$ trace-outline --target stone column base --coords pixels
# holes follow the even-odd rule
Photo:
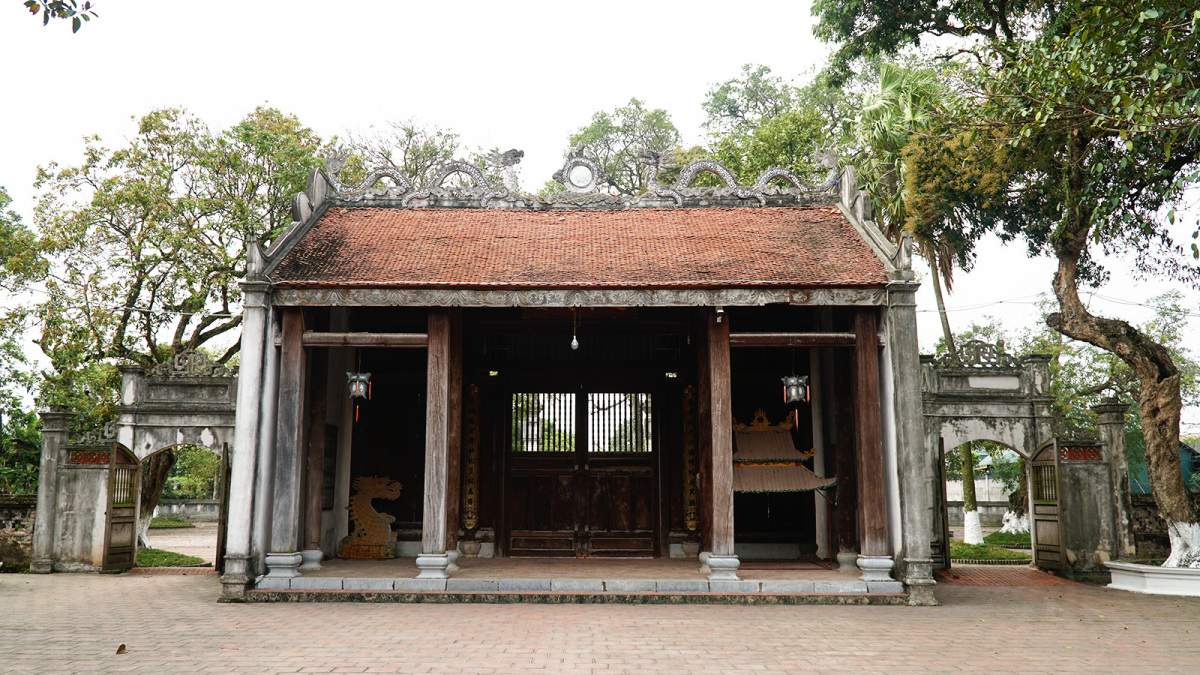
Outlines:
[[[221,595],[218,599],[219,602],[244,602],[246,598],[246,593],[251,582],[251,578],[248,572],[249,560],[247,556],[235,555],[226,555],[224,561],[224,572],[220,578],[222,589]]]
[[[311,570],[318,570],[322,568],[321,563],[324,557],[323,551],[315,548],[310,550],[305,550],[300,553],[302,560],[299,569],[304,571]]]
[[[267,567],[267,571],[266,578],[292,578],[300,576],[298,569],[302,561],[302,557],[300,553],[268,553],[265,558],[265,563]]]
[[[416,577],[418,579],[445,579],[449,576],[448,569],[451,564],[450,556],[443,552],[441,553],[423,553],[417,556],[415,563],[419,571]]]
[[[740,565],[740,559],[735,555],[719,555],[711,554],[706,559],[707,567],[709,568],[708,581],[738,581],[737,571]]]
[[[840,551],[836,557],[839,572],[848,573],[856,573],[860,571],[857,564],[858,553],[853,551]]]
[[[892,581],[890,572],[895,564],[891,556],[873,556],[859,555],[857,559],[857,564],[862,573],[860,579],[867,582],[880,581]]]
[[[51,560],[47,559],[43,559],[41,560],[32,560],[29,567],[29,573],[45,574],[53,573],[53,564]]]
[[[451,550],[446,552],[448,563],[446,569],[447,574],[451,574],[459,570],[459,568],[456,563],[457,559],[462,555],[458,550]]]

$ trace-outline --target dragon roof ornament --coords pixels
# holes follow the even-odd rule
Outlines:
[[[515,171],[524,154],[521,150],[493,151],[485,157],[489,170],[487,174],[472,162],[454,161],[438,166],[424,184],[417,187],[394,167],[375,168],[351,186],[341,176],[350,154],[340,148],[324,161],[324,170],[333,200],[345,203],[380,203],[415,208],[477,206],[488,208],[614,208],[706,206],[784,206],[835,203],[839,171],[838,155],[828,148],[818,148],[813,159],[828,171],[822,184],[811,185],[786,168],[774,167],[761,172],[752,185],[740,185],[730,169],[714,159],[702,159],[685,164],[671,185],[660,183],[659,176],[678,161],[672,149],[648,148],[639,153],[638,162],[645,166],[646,192],[636,196],[615,195],[607,189],[609,178],[600,162],[580,147],[573,150],[553,177],[565,190],[544,198],[520,192]],[[691,187],[699,173],[713,174],[723,184],[719,187]],[[466,178],[467,185],[458,187],[443,185],[455,173]],[[502,176],[501,184],[494,183],[494,175]]]

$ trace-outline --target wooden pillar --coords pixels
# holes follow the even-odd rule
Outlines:
[[[712,537],[713,533],[711,476],[712,472],[712,422],[711,407],[712,395],[708,346],[707,312],[701,314],[701,329],[697,337],[698,367],[697,371],[698,415],[697,425],[698,431],[698,477],[697,481],[698,501],[698,511],[700,523],[700,551],[705,552],[712,552]]]
[[[323,556],[320,548],[325,449],[325,430],[327,410],[328,349],[318,348],[312,350],[310,361],[311,384],[308,388],[310,393],[307,426],[307,449],[304,509],[304,559],[301,569],[320,569]]]
[[[837,483],[836,492],[837,556],[840,567],[848,570],[857,567],[858,543],[858,499],[855,443],[853,389],[847,380],[837,383],[834,389],[834,405],[835,452]],[[838,350],[835,357],[839,365],[845,366],[852,375],[855,371],[851,352]]]
[[[302,308],[288,307],[282,309],[282,328],[279,369],[277,424],[275,443],[274,499],[272,506],[272,523],[270,552],[267,556],[268,577],[287,577],[296,576],[301,557],[297,550],[299,541],[300,497],[302,457],[301,448],[304,419],[302,414],[305,386],[305,355],[301,340],[304,327]]]
[[[457,551],[460,510],[462,441],[463,399],[463,317],[461,308],[450,309],[448,369],[447,418],[447,507],[445,551]]]
[[[449,312],[443,308],[431,308],[429,312],[428,332],[426,435],[422,552],[417,558],[418,578],[445,578],[450,561],[446,555],[446,535],[448,527],[449,503],[448,499],[450,383],[451,323]]]
[[[729,328],[727,319],[722,313],[712,313],[708,322],[708,353],[711,400],[711,452],[709,457],[710,465],[712,549],[713,555],[730,556],[734,554],[732,461],[732,424]]]
[[[878,310],[874,307],[859,309],[855,316],[856,345],[855,350],[855,393],[856,431],[860,550],[862,556],[889,556],[888,546],[884,483],[879,379]]]

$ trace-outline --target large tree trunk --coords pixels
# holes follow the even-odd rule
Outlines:
[[[1029,532],[1028,509],[1028,484],[1026,459],[1022,458],[1019,462],[1019,484],[1017,490],[1008,496],[1008,506],[1003,518],[1003,526],[1000,532],[1011,533],[1020,533]]]
[[[142,472],[141,490],[139,504],[140,524],[139,531],[139,546],[143,548],[153,548],[146,535],[153,515],[154,510],[157,506],[167,481],[168,474],[177,459],[172,450],[168,449],[151,456],[143,461]]]
[[[1167,349],[1124,321],[1102,318],[1090,314],[1078,296],[1077,269],[1090,234],[1092,213],[1085,193],[1087,168],[1084,161],[1087,141],[1076,136],[1071,138],[1065,179],[1067,212],[1060,233],[1054,244],[1059,265],[1054,278],[1054,290],[1061,310],[1049,316],[1046,321],[1051,328],[1071,338],[1087,342],[1116,355],[1132,369],[1139,382],[1139,416],[1143,429],[1148,475],[1155,501],[1168,526],[1172,549],[1163,566],[1200,568],[1200,510],[1191,499],[1183,479],[1179,461],[1179,433],[1182,404],[1179,373]]]
[[[949,324],[943,294],[938,261],[935,253],[930,246],[928,262],[930,264],[934,294],[941,324],[947,352],[957,358],[956,344]]]
[[[960,456],[964,518],[964,543],[977,545],[983,543],[982,530],[978,511],[975,487],[974,458],[971,443],[964,443],[960,448]]]

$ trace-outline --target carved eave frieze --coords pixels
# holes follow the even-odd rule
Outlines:
[[[888,297],[886,288],[755,289],[751,288],[705,289],[571,289],[515,290],[354,288],[276,288],[272,297],[276,306],[407,306],[442,307],[669,307],[714,306],[760,306],[770,304],[815,305],[878,306],[886,303]]]

